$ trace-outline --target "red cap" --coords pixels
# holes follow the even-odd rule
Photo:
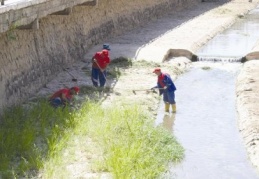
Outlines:
[[[161,72],[161,69],[159,68],[155,68],[153,72],[153,73],[157,72]]]
[[[76,87],[72,87],[71,90],[73,90],[78,93],[80,91],[79,87],[75,86]]]
[[[109,51],[105,49],[103,50],[102,51],[102,55],[103,53],[106,57],[107,56],[109,55]]]

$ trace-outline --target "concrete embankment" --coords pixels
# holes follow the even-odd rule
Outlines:
[[[231,1],[231,2],[224,4],[201,15],[190,20],[171,31],[168,32],[164,35],[148,44],[145,45],[145,47],[140,49],[136,57],[138,59],[147,59],[154,60],[163,59],[165,54],[167,54],[174,49],[184,49],[195,53],[198,49],[208,42],[212,37],[228,28],[239,18],[246,14],[250,10],[256,7],[257,5],[242,1]]]
[[[259,46],[259,41],[255,46],[251,52],[246,55],[248,61],[245,62],[238,77],[237,82],[236,90],[237,98],[237,109],[239,116],[239,127],[244,140],[245,145],[247,149],[249,157],[251,161],[257,168],[259,173],[259,107],[258,109],[259,103],[259,58],[258,54]]]

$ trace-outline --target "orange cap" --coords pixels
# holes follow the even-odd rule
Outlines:
[[[155,68],[153,72],[153,73],[157,72],[161,72],[161,69],[159,68]]]

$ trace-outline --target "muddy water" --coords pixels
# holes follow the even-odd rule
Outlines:
[[[230,28],[223,33],[218,35],[197,53],[200,60],[217,59],[218,63],[202,61],[193,63],[191,70],[178,78],[175,82],[177,89],[176,94],[177,110],[176,114],[165,114],[163,108],[164,106],[162,101],[158,114],[156,123],[162,125],[168,130],[174,134],[185,149],[185,157],[184,161],[177,165],[170,168],[170,172],[164,178],[191,179],[259,179],[259,175],[249,161],[237,124],[237,116],[235,100],[235,81],[242,64],[238,63],[228,63],[230,58],[232,60],[238,59],[247,54],[252,49],[259,37],[258,28],[259,30],[259,7],[252,11],[245,17],[241,19]]]
[[[178,110],[175,116],[174,115],[166,116],[160,121],[167,129],[171,130],[185,149],[185,160],[180,164],[171,168],[170,178],[185,179],[255,179],[259,178],[255,172],[255,170],[247,158],[246,152],[237,126],[237,118],[235,106],[235,80],[241,64],[230,64],[216,63],[196,62],[190,71],[177,79],[175,83],[178,89],[176,93],[176,97]]]
[[[231,28],[227,30],[223,33],[218,35],[212,40],[208,43],[207,43],[205,47],[200,50],[197,54],[200,58],[213,57],[227,58],[225,57],[234,58],[239,58],[245,56],[252,49],[259,37],[258,28],[259,30],[259,5],[256,9],[252,10],[249,14],[242,18],[237,21]]]

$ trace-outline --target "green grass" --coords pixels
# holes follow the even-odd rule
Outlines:
[[[95,172],[110,172],[116,178],[155,178],[167,170],[168,163],[172,161],[177,162],[183,158],[183,149],[177,142],[173,136],[164,129],[160,127],[154,127],[153,117],[149,114],[144,112],[140,106],[125,107],[113,105],[108,108],[101,107],[98,103],[89,101],[82,104],[79,109],[54,109],[48,105],[47,101],[41,100],[25,107],[18,106],[5,111],[1,117],[0,142],[0,175],[3,178],[18,178],[23,177],[30,178],[35,177],[40,174],[42,178],[69,178],[70,172],[67,168],[68,165],[77,161],[79,156],[77,156],[78,149],[100,157],[92,157],[90,171]],[[85,143],[86,139],[91,139],[91,145],[90,146]]]
[[[58,109],[56,110],[49,106],[46,101],[39,101],[36,105],[24,107],[18,106],[5,111],[1,117],[0,142],[1,142],[0,149],[0,173],[4,178],[8,178],[16,176],[31,175],[35,174],[43,165],[46,157],[50,157],[53,152],[58,151],[53,146],[55,145],[64,133],[64,129],[74,127],[74,122],[68,109]]]
[[[93,130],[94,136],[100,136],[101,143],[106,149],[105,153],[107,153],[105,160],[109,171],[112,171],[114,178],[156,178],[163,172],[167,170],[167,161],[180,161],[182,158],[183,151],[172,135],[168,133],[162,128],[155,128],[153,125],[153,120],[147,117],[139,107],[134,107],[122,108],[119,107],[112,110],[106,114],[101,115],[98,119],[97,124],[101,124],[96,127],[100,130]]]

